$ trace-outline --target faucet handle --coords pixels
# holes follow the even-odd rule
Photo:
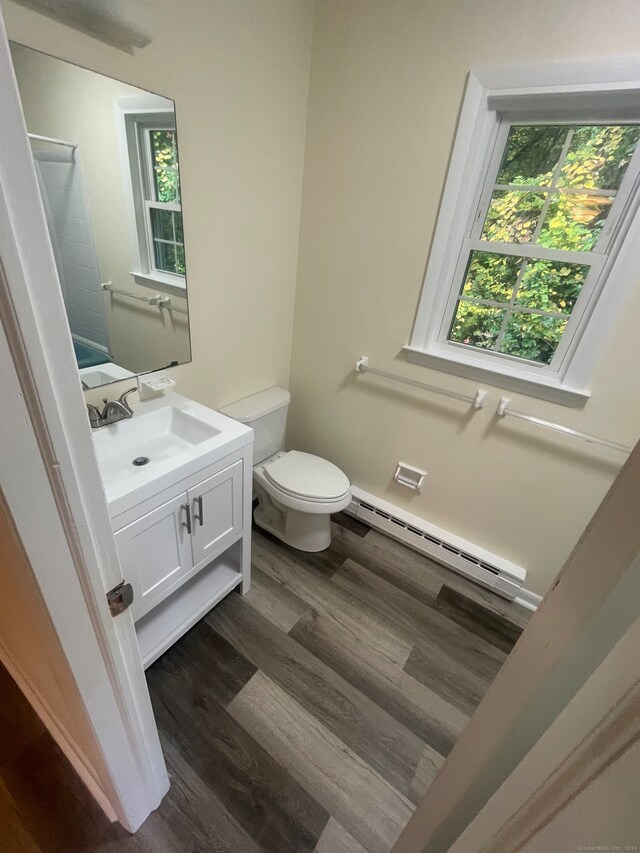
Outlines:
[[[96,428],[99,424],[100,419],[101,421],[101,414],[99,410],[92,404],[87,404],[86,407],[91,427]]]
[[[119,402],[128,410],[130,414],[133,414],[132,408],[128,402],[128,396],[134,392],[138,390],[136,385],[136,387],[131,388],[124,392],[119,398]]]

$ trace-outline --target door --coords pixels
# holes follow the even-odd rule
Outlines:
[[[37,609],[27,609],[19,642],[11,642],[10,629],[15,619],[0,619],[0,654],[11,673],[103,810],[133,832],[157,808],[169,785],[130,612],[112,617],[104,594],[123,579],[120,568],[88,425],[66,318],[15,81],[3,20],[0,12],[0,123],[3,135],[0,158],[0,397],[4,402],[0,435],[0,478],[4,500],[4,515],[9,517],[25,560],[10,563],[17,587],[32,588],[57,638],[56,644],[38,645]],[[56,694],[56,687],[47,676],[61,666],[68,670],[77,690],[74,712],[86,721],[85,737]]]
[[[529,853],[548,853],[552,851],[605,850],[636,850],[640,829],[636,797],[640,748],[638,737],[638,710],[640,702],[640,619],[636,619],[616,645],[452,846],[449,853],[514,853],[525,850]],[[637,589],[640,568],[637,564],[633,586]]]
[[[155,509],[118,531],[115,537],[124,578],[132,584],[134,590],[133,615],[135,622],[161,601],[192,569],[192,558],[189,532],[191,527],[186,491]]]
[[[511,773],[529,753],[624,632],[631,616],[640,619],[640,595],[628,582],[640,574],[640,550],[640,441],[610,488],[552,586],[501,669],[396,843],[393,853],[443,853],[453,848],[454,842],[491,801],[502,784],[508,785]]]
[[[187,491],[193,522],[192,546],[194,568],[204,565],[224,550],[242,535],[242,483],[243,462],[241,460]]]

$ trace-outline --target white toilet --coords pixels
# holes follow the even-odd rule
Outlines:
[[[326,549],[331,543],[331,514],[341,511],[349,505],[351,498],[350,482],[345,474],[335,465],[321,457],[293,450],[287,452],[283,451],[287,413],[290,398],[289,391],[275,387],[243,399],[222,409],[222,413],[251,427],[254,431],[254,485],[259,504],[254,514],[256,524],[293,547],[303,551],[316,552]]]

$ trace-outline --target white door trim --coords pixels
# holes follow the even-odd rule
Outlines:
[[[640,620],[637,620],[514,771],[450,849],[452,853],[518,853],[561,814],[580,794],[640,738],[639,718],[640,710]]]
[[[542,732],[536,734],[536,721],[531,719],[531,705],[551,684],[551,675],[570,655],[577,641],[585,632],[601,605],[640,554],[640,526],[637,521],[640,508],[640,447],[638,443],[621,470],[545,598],[483,699],[395,846],[394,853],[413,853],[417,850],[447,851],[525,755],[514,752],[509,755],[509,768],[503,764],[496,770],[492,760],[503,755],[502,749],[514,730],[526,734],[531,749]],[[517,748],[527,750],[524,737]],[[498,776],[499,780],[486,796]]]
[[[133,832],[160,803],[169,785],[130,614],[111,618],[104,593],[122,579],[89,429],[55,265],[38,188],[3,21],[0,14],[0,121],[4,134],[0,151],[0,257],[5,275],[0,276],[0,315],[5,358],[0,380],[0,394],[3,401],[2,458],[0,472],[5,499],[75,679],[105,765],[95,770],[102,788],[119,821]],[[71,761],[73,750],[68,743],[66,751]]]

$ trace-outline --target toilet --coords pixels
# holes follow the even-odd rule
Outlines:
[[[254,432],[254,463],[253,474],[255,493],[259,501],[253,516],[256,524],[292,547],[307,552],[317,552],[327,548],[331,541],[331,514],[346,509],[351,499],[350,481],[336,465],[318,456],[294,450],[283,451],[288,406],[290,401],[289,391],[274,387],[243,399],[220,410],[224,414],[251,427]]]

